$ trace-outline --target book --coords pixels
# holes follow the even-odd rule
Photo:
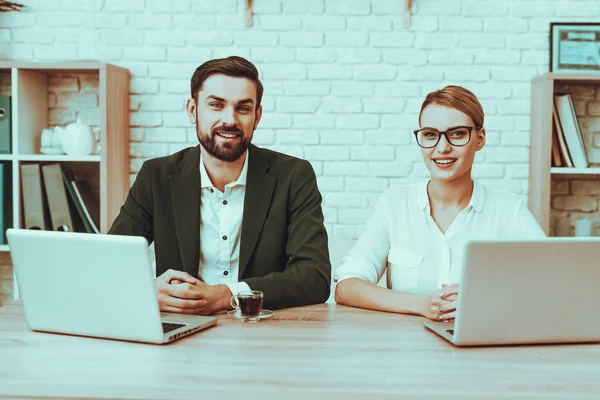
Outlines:
[[[573,165],[569,151],[565,141],[564,135],[560,121],[558,116],[556,104],[557,103],[553,102],[553,115],[554,127],[556,131],[557,145],[565,167],[573,167]]]
[[[47,228],[44,210],[44,205],[39,165],[37,164],[25,164],[21,166],[21,171],[23,206],[24,227],[27,229],[45,230]]]
[[[89,225],[92,229],[94,233],[100,233],[95,222],[98,219],[92,217],[95,208],[91,207],[93,202],[94,196],[89,189],[85,183],[81,182],[77,183],[75,180],[71,180],[71,184],[75,194],[78,202],[84,214],[85,219]],[[90,205],[90,207],[86,207],[86,203]],[[77,186],[81,187],[81,191]]]
[[[2,166],[0,176],[1,183],[0,186],[0,191],[2,196],[0,217],[3,225],[0,237],[1,244],[7,244],[6,234],[6,230],[14,226],[13,219],[13,199],[12,176],[12,166],[10,162],[1,163]]]
[[[69,200],[73,218],[75,232],[93,233],[97,233],[97,229],[93,229],[95,225],[91,219],[88,219],[89,213],[85,209],[85,205],[81,199],[81,194],[78,196],[73,185],[70,183],[74,180],[71,174],[67,175],[63,171],[62,176],[63,180]]]
[[[52,228],[54,230],[72,232],[73,228],[68,202],[63,181],[61,168],[59,164],[51,164],[42,166],[42,171],[44,183],[46,191],[46,197],[48,204]]]
[[[72,217],[74,230],[76,232],[80,232],[89,233],[94,232],[90,225],[86,225],[83,211],[80,208],[77,198],[71,185],[70,184],[70,179],[64,171],[63,171],[62,175],[64,186],[66,190]]]
[[[578,168],[587,168],[589,163],[579,125],[576,115],[572,99],[570,94],[560,94],[554,96],[554,102],[556,106],[556,110],[568,149],[573,165]]]
[[[551,143],[552,151],[552,166],[557,167],[562,167],[562,163],[561,150],[560,150],[558,142],[556,126],[553,123],[552,136],[552,145]]]
[[[4,213],[4,190],[3,190],[5,182],[4,181],[4,164],[0,162],[0,245],[6,244],[5,233],[6,229],[4,225],[5,224]]]

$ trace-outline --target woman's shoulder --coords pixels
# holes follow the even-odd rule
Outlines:
[[[494,207],[501,207],[505,209],[510,208],[516,208],[520,207],[524,203],[524,199],[521,195],[511,191],[504,189],[491,187],[484,184],[478,183],[482,189],[484,196],[484,204]]]

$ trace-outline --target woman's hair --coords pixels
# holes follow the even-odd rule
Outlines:
[[[257,98],[257,102],[256,107],[260,106],[263,93],[263,86],[259,79],[259,74],[255,66],[250,61],[238,56],[231,56],[226,58],[215,59],[205,62],[196,69],[191,79],[190,89],[192,98],[197,101],[198,94],[205,80],[212,75],[217,74],[221,74],[232,77],[241,78],[246,78],[254,82],[256,86]]]
[[[434,104],[452,108],[464,113],[472,119],[476,127],[483,127],[484,123],[484,114],[482,106],[476,96],[470,91],[462,87],[458,86],[449,85],[440,90],[429,93],[423,103],[419,115],[419,125],[423,110],[429,105]]]

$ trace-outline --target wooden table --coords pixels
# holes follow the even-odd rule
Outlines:
[[[183,398],[225,399],[252,399],[341,398],[345,400],[381,398],[447,399],[600,398],[600,345],[588,345],[513,347],[457,349],[422,327],[423,318],[368,311],[333,305],[321,305],[276,311],[273,317],[251,325],[221,314],[218,326],[165,346],[151,345],[32,332],[27,329],[21,305],[13,303],[0,308],[0,398],[43,397],[176,399]]]

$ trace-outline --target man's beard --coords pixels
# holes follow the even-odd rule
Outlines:
[[[197,121],[196,126],[197,136],[202,147],[212,156],[222,161],[231,162],[238,160],[248,148],[250,143],[250,139],[246,139],[243,134],[238,128],[232,127],[223,127],[213,128],[210,133],[203,132],[198,121]],[[221,144],[217,143],[216,135],[219,133],[230,133],[240,135],[238,139],[233,143],[225,143]]]

